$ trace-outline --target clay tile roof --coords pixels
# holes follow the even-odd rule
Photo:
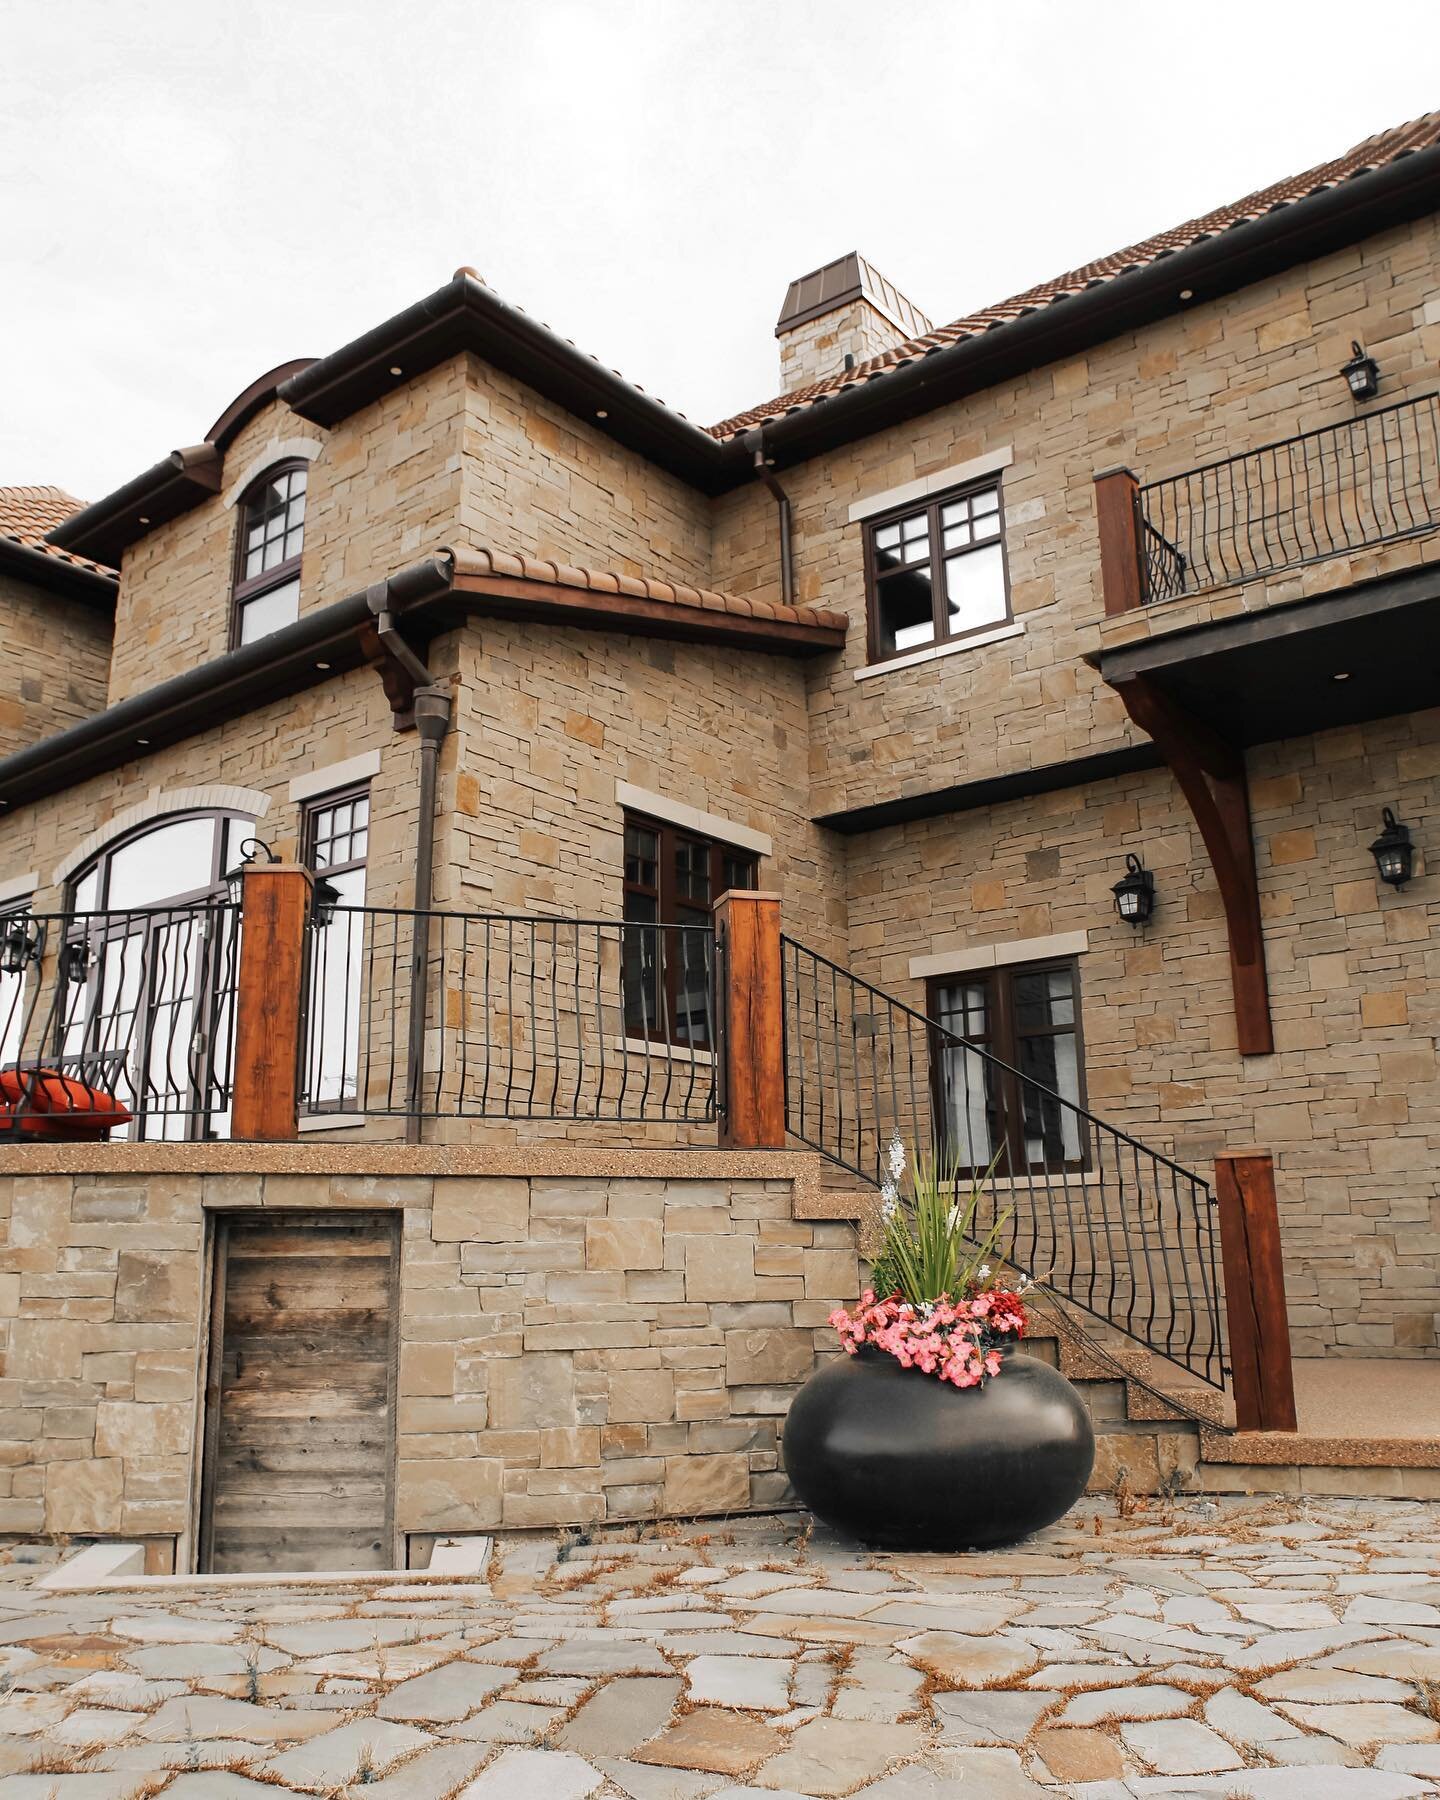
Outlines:
[[[786,412],[803,409],[847,387],[878,378],[920,356],[996,328],[1090,287],[1095,287],[1245,223],[1440,143],[1440,112],[1430,112],[1416,120],[1372,136],[1336,158],[1036,286],[1020,294],[907,341],[893,349],[827,379],[783,394],[710,427],[710,435],[723,440]]]
[[[57,487],[49,485],[0,486],[0,534],[74,567],[108,576],[115,575],[112,569],[46,542],[44,534],[83,507],[84,503]]]
[[[618,593],[687,609],[727,613],[747,619],[761,617],[819,630],[844,633],[850,622],[845,614],[815,607],[765,603],[708,589],[698,589],[646,578],[591,570],[483,547],[469,547],[454,552],[456,574],[480,577],[494,575],[612,595]]]

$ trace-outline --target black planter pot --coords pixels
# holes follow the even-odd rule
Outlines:
[[[960,1390],[867,1345],[856,1356],[841,1356],[810,1377],[790,1407],[784,1428],[783,1453],[789,1479],[803,1503],[828,1525],[867,1544],[903,1550],[960,1550],[1012,1543],[1062,1517],[1083,1492],[1094,1462],[1094,1435],[1089,1415],[1072,1385],[1050,1365],[1012,1349],[1004,1353],[1001,1371],[978,1388]]]

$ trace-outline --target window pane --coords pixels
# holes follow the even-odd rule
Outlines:
[[[295,622],[298,617],[299,581],[293,579],[241,605],[239,642],[243,645],[252,643]]]
[[[643,828],[627,824],[625,828],[625,882],[652,888],[658,886],[658,859],[659,851],[658,834]]]
[[[1081,1161],[1081,1122],[1073,1107],[1079,1103],[1078,1043],[1073,1030],[1054,1034],[1020,1039],[1018,1067],[1040,1087],[1022,1085],[1024,1158],[1026,1167],[1056,1167]]]
[[[933,600],[929,567],[904,571],[878,584],[877,592],[878,622],[878,653],[882,657],[924,647],[934,641]]]
[[[710,844],[684,839],[677,839],[675,846],[676,899],[707,905],[710,898]]]
[[[952,636],[1006,619],[1006,603],[1002,549],[998,542],[964,555],[948,558],[945,564],[949,632]]]
[[[710,973],[711,935],[709,931],[678,928],[666,933],[666,954],[678,959],[677,1010],[673,1041],[694,1047],[708,1047],[711,1041],[710,1022],[711,994]]]
[[[110,860],[109,907],[117,911],[151,906],[169,899],[207,890],[212,886],[216,822],[212,816],[179,820],[147,832],[114,852]]]
[[[1013,989],[1017,1029],[1021,1035],[1074,1024],[1073,973],[1067,967],[1015,975]]]
[[[724,879],[725,889],[754,890],[757,885],[756,861],[753,857],[725,850],[723,854]]]
[[[624,901],[624,916],[627,923],[623,931],[621,980],[625,1035],[635,1037],[647,1037],[657,1033],[661,1022],[659,986],[659,930],[646,928],[656,918],[658,907],[654,897],[627,892]]]
[[[998,489],[993,487],[971,496],[972,511],[978,516],[997,513],[999,509],[999,496]]]

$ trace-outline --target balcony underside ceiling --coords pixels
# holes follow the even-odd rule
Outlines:
[[[1440,567],[1432,567],[1326,596],[1182,630],[1099,653],[1098,672],[1117,691],[1140,676],[1227,744],[1245,747],[1440,705]]]

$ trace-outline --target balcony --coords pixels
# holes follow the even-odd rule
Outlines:
[[[1097,667],[1113,686],[1145,676],[1226,741],[1242,746],[1433,705],[1431,673],[1440,645],[1440,452],[1440,395],[1431,393],[1144,484],[1126,469],[1096,477],[1106,619]]]

